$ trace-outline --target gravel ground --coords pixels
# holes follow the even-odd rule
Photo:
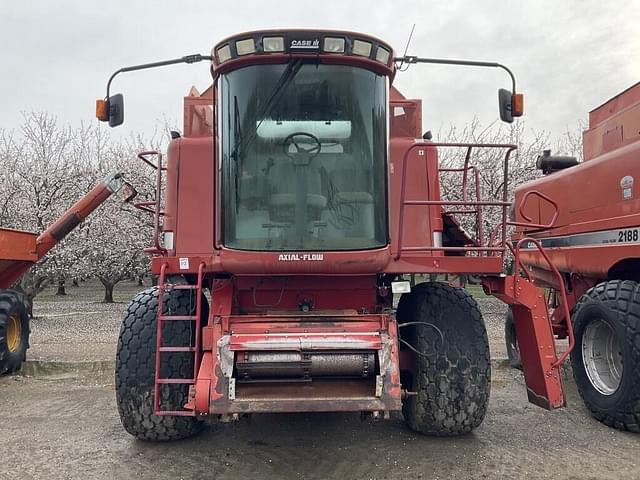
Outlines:
[[[53,288],[36,297],[34,304],[34,318],[31,322],[30,348],[27,355],[28,360],[80,362],[89,361],[110,361],[114,359],[122,315],[130,299],[139,291],[147,287],[140,287],[134,282],[122,282],[115,287],[114,296],[115,303],[107,304],[102,302],[104,292],[101,285],[94,281],[82,282],[80,287],[67,286],[67,296],[56,296]]]
[[[64,375],[37,377],[0,377],[0,452],[0,479],[164,479],[346,479],[577,479],[640,479],[640,467],[638,457],[640,436],[610,429],[591,418],[579,398],[573,383],[566,378],[568,408],[549,412],[527,403],[522,377],[519,372],[503,367],[494,369],[490,405],[484,423],[470,435],[456,438],[436,438],[419,435],[407,429],[399,415],[381,422],[360,421],[358,414],[263,414],[232,424],[216,424],[195,438],[169,443],[148,443],[135,440],[121,428],[115,404],[112,376],[81,378]]]
[[[36,298],[34,306],[34,318],[31,323],[31,347],[28,353],[28,360],[45,361],[65,361],[72,362],[113,360],[122,316],[129,300],[143,287],[138,287],[135,283],[125,282],[120,285],[115,298],[119,303],[105,304],[100,302],[102,292],[97,284],[89,283],[79,288],[69,288],[67,297],[57,297],[50,291]],[[492,297],[479,297],[478,302],[483,313],[490,343],[492,359],[506,359],[506,349],[504,343],[504,318],[506,307],[502,302]]]
[[[507,358],[506,348],[504,334],[504,320],[506,315],[507,307],[503,302],[493,297],[485,297],[477,299],[485,321],[490,347],[491,356],[494,360]]]
[[[213,424],[202,435],[189,440],[162,444],[136,441],[122,429],[115,404],[113,380],[113,360],[122,311],[139,286],[124,283],[117,294],[117,304],[102,304],[100,287],[84,285],[61,299],[49,292],[37,299],[29,359],[45,361],[34,377],[26,375],[0,377],[0,452],[0,479],[37,479],[41,478],[124,479],[134,478],[173,479],[211,478],[228,479],[327,479],[503,479],[528,478],[571,479],[640,479],[638,456],[639,436],[611,429],[592,419],[576,393],[576,387],[565,369],[565,385],[568,407],[551,413],[527,403],[522,373],[505,367],[503,362],[493,363],[491,403],[484,423],[469,436],[454,438],[430,438],[407,430],[400,414],[380,423],[361,422],[356,414],[257,415],[233,424]],[[504,305],[492,298],[480,297],[478,301],[484,314],[494,359],[506,357],[503,335]],[[52,362],[92,362],[92,368],[78,364],[58,364]]]
[[[34,311],[35,318],[31,322],[30,348],[28,352],[28,359],[40,361],[98,361],[114,359],[118,335],[123,311],[126,307],[125,303],[108,304],[92,302],[79,302],[73,301],[55,302],[39,301],[35,300]]]

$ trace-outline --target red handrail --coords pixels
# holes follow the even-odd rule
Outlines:
[[[508,168],[511,152],[517,149],[517,145],[509,144],[490,144],[447,142],[417,142],[405,151],[403,159],[403,170],[401,184],[400,200],[398,244],[394,259],[398,260],[404,251],[430,251],[434,250],[445,251],[483,251],[487,253],[494,251],[505,251],[507,209],[510,204],[507,200],[508,196]],[[475,212],[479,220],[476,227],[476,233],[480,241],[480,247],[413,247],[403,248],[404,213],[406,205],[425,205],[476,207],[474,211],[463,212],[470,213]],[[406,180],[407,170],[406,166],[409,155],[412,150],[421,147],[466,148],[464,168],[456,169],[437,169],[441,171],[463,171],[463,201],[425,200],[406,200]],[[469,164],[473,147],[482,148],[502,148],[507,149],[503,162],[503,171],[504,177],[502,186],[503,190],[501,201],[484,201],[480,200],[479,183],[479,175],[476,167]],[[484,235],[481,210],[482,206],[493,206],[502,207],[502,215],[503,221],[498,224],[498,229],[501,225],[503,230],[501,247],[484,246]],[[466,197],[467,171],[475,168],[476,188],[476,201],[472,202],[468,201]]]
[[[564,311],[565,320],[569,342],[569,346],[557,360],[551,366],[555,368],[562,364],[571,352],[575,345],[575,341],[570,313],[568,307],[568,301],[564,281],[560,272],[551,261],[541,244],[539,240],[531,237],[526,237],[521,239],[516,243],[514,259],[514,274],[519,276],[520,268],[520,251],[521,245],[525,242],[529,242],[533,243],[552,271],[558,282],[561,298],[562,307]],[[514,289],[514,298],[518,297],[519,289]]]
[[[165,255],[168,249],[161,245],[160,238],[160,217],[164,215],[161,205],[162,189],[162,172],[166,170],[162,162],[162,153],[156,150],[142,151],[138,154],[138,158],[156,170],[156,193],[154,201],[139,202],[133,205],[140,210],[145,211],[154,215],[154,229],[153,238],[154,246],[143,250],[147,253]],[[153,163],[148,157],[153,155],[157,156],[157,163]],[[153,205],[153,209],[149,208]]]
[[[559,208],[557,203],[550,197],[536,190],[528,190],[523,196],[519,206],[519,214],[528,222],[518,222],[512,221],[508,222],[509,225],[526,227],[540,229],[546,229],[553,228],[559,215]],[[543,199],[550,203],[554,209],[554,214],[551,220],[548,224],[540,224],[534,223],[532,219],[524,212],[524,207],[529,197],[534,195]]]

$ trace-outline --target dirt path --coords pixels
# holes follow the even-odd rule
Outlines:
[[[569,408],[550,413],[527,403],[520,373],[501,367],[494,372],[490,410],[484,423],[473,435],[460,438],[430,438],[409,432],[399,417],[377,423],[362,422],[356,414],[276,415],[258,415],[235,424],[216,425],[194,439],[166,444],[138,442],[123,431],[118,418],[110,376],[97,380],[49,376],[40,378],[0,377],[0,398],[4,407],[0,410],[0,479],[75,478],[108,480],[138,478],[171,479],[217,478],[222,479],[429,479],[537,478],[570,479],[640,479],[638,460],[640,436],[610,429],[590,418],[578,397],[572,382],[567,379]]]

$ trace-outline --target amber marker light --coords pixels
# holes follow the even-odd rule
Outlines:
[[[512,95],[512,117],[519,117],[523,115],[524,111],[524,95],[521,93],[516,93]]]
[[[96,100],[96,118],[101,121],[106,121],[109,119],[108,112],[108,104],[107,100],[103,99],[100,99]]]

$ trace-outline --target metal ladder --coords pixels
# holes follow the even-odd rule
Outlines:
[[[201,263],[198,269],[197,283],[193,285],[179,284],[175,285],[166,283],[166,270],[167,266],[165,262],[161,267],[159,279],[156,336],[155,379],[154,390],[153,415],[163,416],[195,416],[195,410],[162,410],[160,403],[161,386],[166,384],[175,385],[195,385],[201,357],[201,335],[202,289],[205,264]],[[184,352],[194,353],[193,378],[161,378],[161,360],[162,354],[171,353],[186,353]],[[165,346],[163,340],[163,324],[168,321],[184,321],[195,322],[195,345],[191,346],[189,339],[189,345],[181,346]],[[194,315],[175,315],[165,311],[164,300],[165,293],[169,293],[174,290],[193,290],[197,301]]]

